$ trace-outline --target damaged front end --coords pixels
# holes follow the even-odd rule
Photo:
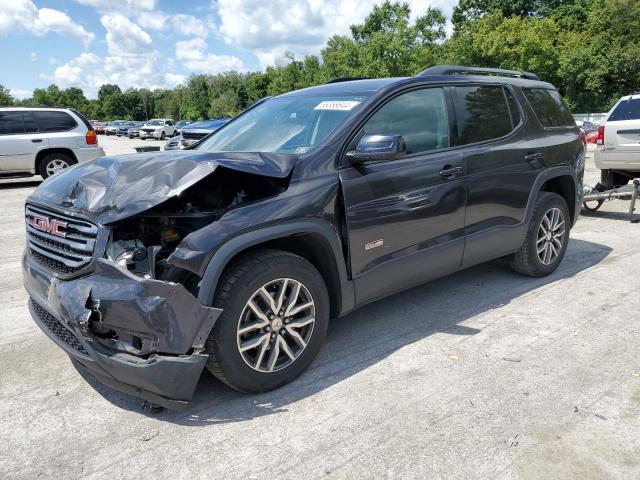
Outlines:
[[[182,155],[109,157],[75,167],[67,173],[44,182],[26,202],[27,246],[23,260],[24,285],[30,296],[29,307],[35,321],[72,359],[92,372],[102,383],[166,407],[178,409],[188,405],[208,357],[204,343],[222,311],[197,301],[200,276],[171,263],[171,256],[190,234],[211,224],[241,205],[276,195],[285,190],[293,163],[292,158],[245,155],[244,159],[230,155],[214,158],[209,154]],[[267,175],[259,174],[261,163]]]

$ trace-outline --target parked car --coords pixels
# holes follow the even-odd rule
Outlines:
[[[626,185],[631,180],[640,176],[640,93],[623,96],[610,111],[607,115],[604,124],[599,127],[596,139],[597,148],[594,155],[596,167],[601,170],[601,180],[596,189],[601,190]]]
[[[73,109],[8,107],[0,109],[0,176],[29,176],[39,174],[45,179],[66,169],[76,163],[85,162],[105,155],[103,149],[99,147],[96,132],[90,124],[80,113]]]
[[[180,135],[169,139],[164,146],[165,151],[170,150],[183,149],[193,145],[228,122],[228,119],[213,119],[200,122],[192,123],[184,127]]]
[[[119,137],[124,136],[128,136],[128,133],[129,129],[137,127],[137,123],[132,121],[128,121],[130,122],[125,122],[117,127],[116,131],[116,135]]]
[[[172,119],[152,119],[144,124],[140,129],[140,137],[142,140],[147,139],[154,139],[165,140],[166,137],[172,137],[176,135],[177,131],[175,123]]]
[[[587,121],[576,121],[576,123],[579,127],[583,129],[583,130],[587,135],[592,132],[597,131],[597,127],[594,123]]]
[[[596,144],[598,136],[598,131],[597,129],[587,134],[586,135],[586,139],[587,143],[589,143]]]
[[[106,128],[108,125],[108,123],[106,122],[96,122],[93,126],[96,133],[97,134],[105,134],[106,132]]]
[[[127,123],[127,121],[123,120],[115,120],[117,121],[108,122],[107,126],[105,129],[105,133],[107,136],[112,135],[116,135],[119,127]]]
[[[144,122],[132,122],[133,124],[132,126],[128,128],[128,130],[127,134],[130,139],[141,136],[140,135],[140,129],[144,124]]]
[[[185,408],[205,367],[226,384],[245,392],[263,392],[283,385],[302,373],[320,350],[330,317],[340,316],[370,302],[491,259],[507,258],[516,271],[535,278],[553,273],[562,260],[581,206],[585,152],[576,124],[556,89],[531,73],[446,66],[429,68],[414,77],[340,81],[292,92],[258,102],[189,150],[107,158],[40,185],[26,201],[27,247],[22,267],[33,320],[79,365],[110,386],[170,408]],[[40,240],[43,229],[63,223],[52,245]],[[63,238],[73,228],[74,239]]]
[[[176,128],[178,133],[180,133],[181,129],[186,126],[195,122],[191,121],[192,120],[181,120],[176,123]]]

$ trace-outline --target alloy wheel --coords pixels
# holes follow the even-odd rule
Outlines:
[[[46,170],[47,176],[51,176],[61,172],[69,167],[69,165],[66,160],[60,159],[53,159],[47,163],[45,170]]]
[[[269,282],[256,291],[247,302],[241,314],[237,329],[237,345],[242,358],[250,368],[263,373],[271,373],[284,369],[293,363],[305,350],[313,333],[315,321],[315,303],[308,289],[299,281],[289,278],[281,278]]]
[[[564,214],[560,208],[554,207],[546,212],[541,221],[538,231],[536,245],[536,249],[539,260],[545,265],[550,265],[557,259],[561,252],[565,241],[565,236],[566,228]]]

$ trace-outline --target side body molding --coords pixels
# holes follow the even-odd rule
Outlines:
[[[319,219],[300,219],[271,225],[244,233],[233,238],[223,244],[214,251],[205,271],[199,288],[198,299],[204,306],[211,306],[219,280],[225,268],[234,256],[249,248],[269,241],[302,234],[313,234],[320,235],[327,243],[330,248],[337,270],[339,281],[338,287],[340,294],[340,315],[344,315],[355,308],[355,297],[353,283],[348,277],[341,242],[337,232],[327,223]]]

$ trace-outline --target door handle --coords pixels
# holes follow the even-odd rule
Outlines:
[[[543,156],[543,154],[538,152],[534,153],[532,153],[525,155],[524,159],[529,162],[542,160]]]
[[[32,139],[31,142],[34,143],[41,143],[42,141],[42,139]]]
[[[464,168],[459,166],[455,167],[450,167],[452,166],[446,165],[444,169],[439,172],[439,175],[444,178],[450,179],[451,178],[462,176],[464,173]]]

